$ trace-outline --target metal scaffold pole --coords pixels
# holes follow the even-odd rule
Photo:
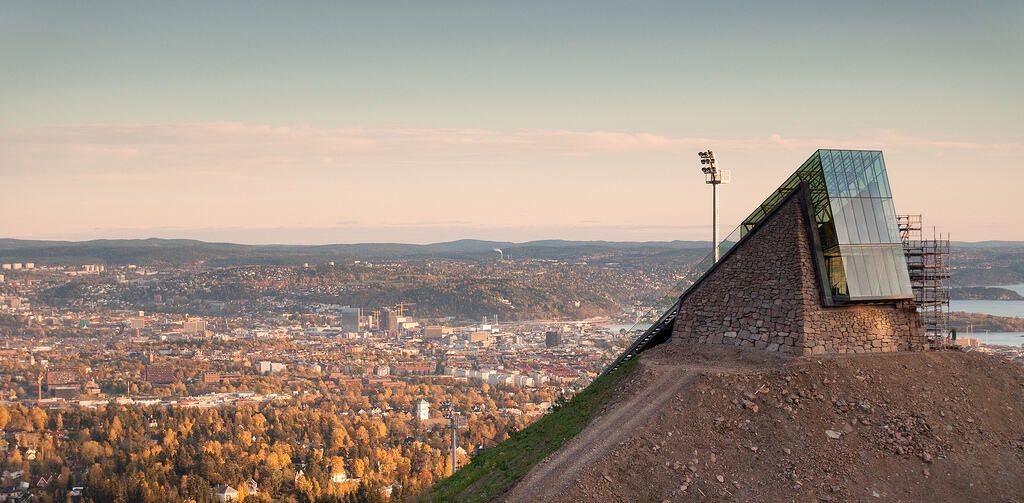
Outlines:
[[[950,241],[948,235],[943,235],[933,231],[933,239],[923,239],[922,215],[898,215],[897,220],[915,300],[927,338],[935,349],[945,347],[948,328],[949,289],[946,282],[950,277],[949,257],[950,253]]]

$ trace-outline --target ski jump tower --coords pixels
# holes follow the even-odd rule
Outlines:
[[[720,243],[721,257],[717,262],[713,254],[697,265],[695,282],[683,291],[673,305],[606,370],[606,374],[649,347],[665,342],[729,345],[797,355],[906,351],[923,349],[927,346],[923,324],[915,306],[915,296],[882,152],[819,149]]]

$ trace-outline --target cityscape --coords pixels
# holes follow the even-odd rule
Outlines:
[[[571,503],[1020,501],[1024,494],[1024,227],[1018,202],[1024,182],[1024,76],[1021,2],[706,2],[696,1],[428,2],[92,2],[0,0],[0,345],[0,503]]]
[[[206,473],[201,456],[189,458],[197,471],[177,493],[154,492],[143,499],[223,497],[223,491],[241,491],[240,497],[305,491],[309,499],[377,490],[405,499],[452,473],[447,424],[440,407],[447,401],[461,418],[455,467],[532,422],[590,383],[629,342],[628,331],[642,325],[659,298],[650,296],[652,284],[665,292],[685,277],[683,267],[609,265],[551,259],[488,257],[471,259],[355,260],[289,265],[227,267],[81,264],[5,263],[0,293],[0,334],[3,338],[1,427],[15,434],[2,445],[12,460],[4,474],[6,485],[32,475],[27,493],[56,497],[71,478],[98,500],[115,499],[127,489],[76,471],[86,467],[61,461],[85,456],[101,464],[124,462],[110,452],[114,436],[81,436],[85,425],[117,420],[134,441],[166,445],[171,437],[188,435],[180,422],[209,420],[211,412],[228,420],[240,412],[270,418],[306,411],[333,411],[323,427],[346,439],[334,444],[324,437],[293,439],[294,432],[266,431],[237,447],[256,452],[279,451],[291,461],[267,468],[265,459]],[[542,295],[547,283],[574,285],[575,299]],[[227,431],[204,442],[235,443],[238,431]],[[397,294],[419,301],[382,304]],[[445,280],[444,289],[428,289],[436,277]],[[338,299],[364,303],[357,307],[331,302]],[[406,292],[390,285],[402,282],[413,285]],[[307,449],[295,450],[295,441],[305,442]],[[21,494],[14,484],[7,494]]]
[[[96,501],[130,497],[160,500],[263,496],[274,500],[288,493],[313,499],[385,493],[397,499],[410,499],[451,474],[450,425],[441,404],[462,419],[456,430],[455,468],[537,420],[590,384],[664,308],[664,296],[687,285],[705,249],[683,244],[644,251],[647,246],[621,247],[568,246],[544,256],[561,255],[564,259],[507,256],[486,250],[463,257],[348,258],[305,263],[306,255],[278,257],[279,265],[168,264],[138,255],[146,264],[29,262],[4,262],[0,291],[0,334],[2,346],[0,421],[9,462],[3,474],[6,497],[60,498],[64,487],[80,488]],[[131,481],[106,478],[106,465],[147,471],[146,462],[112,450],[121,435],[184,467],[191,474],[183,483],[160,478],[145,494]],[[967,280],[993,267],[992,254],[982,249],[954,259],[956,276]],[[1024,346],[988,345],[962,337],[960,343],[1024,363]],[[172,450],[188,437],[202,452]],[[216,434],[191,429],[211,421],[219,424]],[[235,465],[208,462],[234,452]],[[954,324],[971,318],[954,312]],[[317,424],[313,431],[295,430],[306,424]]]

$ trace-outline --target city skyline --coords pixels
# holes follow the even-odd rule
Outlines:
[[[1024,8],[1009,2],[972,6],[903,4],[744,5],[708,6],[653,3],[627,6],[601,2],[578,5],[389,4],[370,7],[308,3],[304,7],[207,5],[200,9],[108,3],[11,5],[0,25],[0,63],[11,72],[0,84],[0,161],[8,187],[1,204],[0,237],[31,239],[184,238],[257,244],[388,242],[423,243],[468,238],[513,241],[556,239],[650,241],[710,239],[710,192],[703,183],[696,152],[711,147],[735,181],[722,189],[722,235],[728,232],[762,196],[818,148],[883,149],[900,213],[924,213],[925,222],[961,241],[1024,240],[1014,204],[1024,177],[1018,170],[1024,157],[1024,106],[1016,96],[1024,78],[1020,65],[1006,64],[1024,45],[1014,23]]]

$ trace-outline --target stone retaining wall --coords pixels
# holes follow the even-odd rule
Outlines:
[[[793,196],[712,271],[684,300],[673,331],[672,341],[733,345],[797,354],[887,352],[924,349],[924,333],[912,301],[883,304],[865,304],[828,308],[822,305],[804,214],[798,196]]]

